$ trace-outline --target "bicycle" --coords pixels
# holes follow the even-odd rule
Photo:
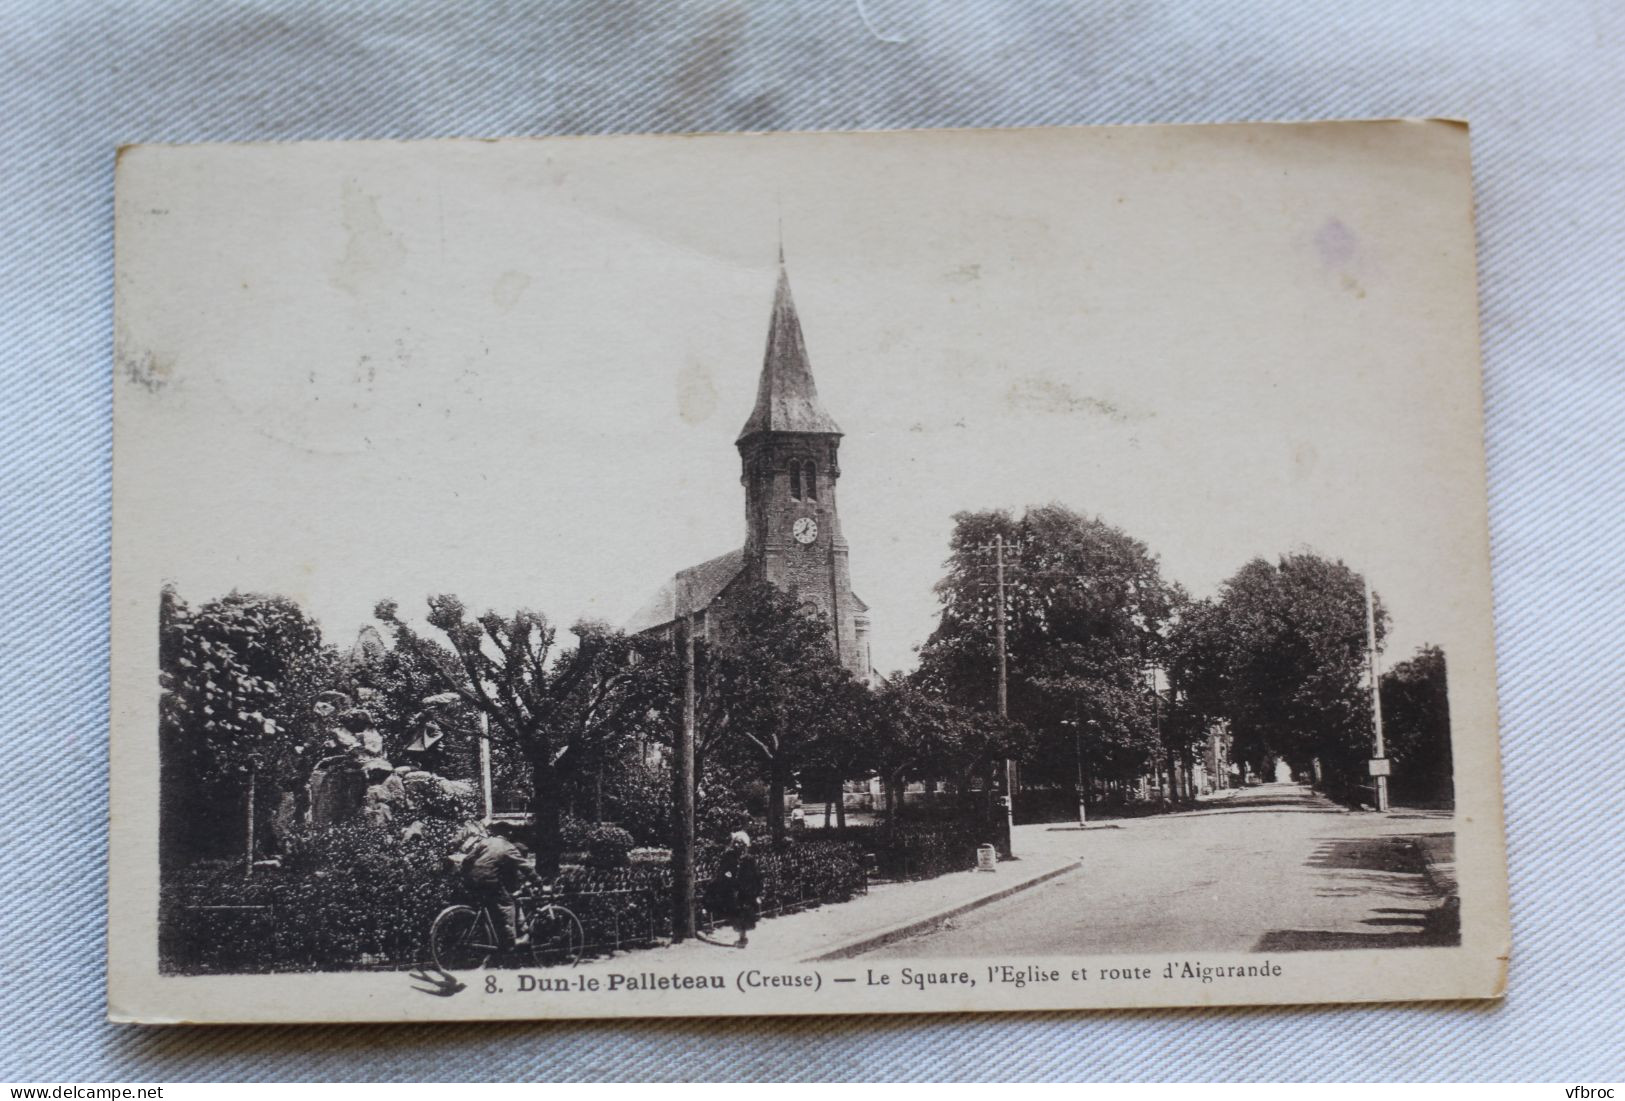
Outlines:
[[[429,931],[429,948],[436,967],[446,973],[483,969],[495,959],[505,956],[518,958],[527,953],[536,967],[576,965],[584,945],[584,931],[580,920],[566,906],[548,899],[532,911],[537,896],[531,890],[515,891],[516,927],[530,931],[530,944],[503,950],[489,911],[486,907],[454,904],[444,909],[432,922]]]

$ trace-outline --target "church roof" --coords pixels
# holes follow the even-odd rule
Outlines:
[[[740,548],[681,571],[663,585],[631,618],[623,628],[628,635],[636,634],[666,625],[681,616],[705,610],[744,569],[744,550]]]
[[[801,327],[791,293],[787,272],[781,263],[779,276],[755,407],[739,436],[740,440],[761,432],[819,433],[840,435],[841,431],[819,401],[812,374]]]

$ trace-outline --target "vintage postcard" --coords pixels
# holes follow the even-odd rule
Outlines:
[[[1510,949],[1500,795],[1468,129],[1454,121],[129,147],[117,165],[109,1003],[114,1020],[158,1023],[936,1012],[1499,997]]]

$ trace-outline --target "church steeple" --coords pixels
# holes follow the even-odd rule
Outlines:
[[[629,622],[628,633],[670,632],[677,620],[702,618],[706,639],[728,638],[728,594],[743,577],[768,582],[825,617],[834,655],[857,679],[870,680],[869,609],[850,589],[849,548],[841,529],[837,500],[841,431],[819,401],[780,246],[778,282],[755,406],[737,441],[745,499],[745,544],[742,548],[678,573]]]
[[[781,256],[779,276],[755,406],[736,443],[741,459],[741,481],[745,489],[746,535],[742,569],[779,587],[827,617],[834,653],[857,677],[868,678],[867,609],[851,592],[848,545],[842,533],[837,501],[841,431],[818,398],[799,321]]]
[[[757,433],[778,432],[841,435],[841,430],[823,407],[816,390],[801,328],[793,299],[781,249],[778,281],[755,407],[740,434],[739,442]]]

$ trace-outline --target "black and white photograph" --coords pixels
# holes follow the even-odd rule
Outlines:
[[[119,156],[116,213],[110,1014],[121,1021],[290,1021],[918,1012],[1500,997],[1508,952],[1468,134],[1456,121],[128,147]]]

